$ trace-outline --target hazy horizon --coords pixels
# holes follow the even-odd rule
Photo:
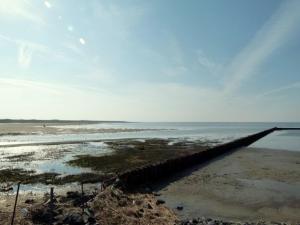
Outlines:
[[[30,118],[26,119],[14,118],[13,119],[9,118],[0,118],[0,122],[5,120],[16,121],[59,121],[59,122],[63,121],[70,122],[78,122],[82,121],[93,122],[108,122],[133,123],[300,123],[300,121],[137,121],[117,120],[100,120],[80,119],[59,119],[55,118],[43,119],[37,118],[39,119]]]
[[[60,0],[35,1],[31,0],[2,0],[0,7],[0,61],[0,99],[1,105],[0,118],[25,119],[40,119],[83,120],[136,121],[153,122],[157,121],[190,122],[196,121],[209,122],[255,122],[300,121],[300,63],[300,1],[292,0],[240,1],[194,0],[187,2],[176,0],[133,1],[101,0],[82,1]]]

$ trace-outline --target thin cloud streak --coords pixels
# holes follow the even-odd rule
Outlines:
[[[32,4],[28,1],[14,0],[1,0],[0,9],[0,18],[15,19],[24,19],[32,22],[39,25],[43,25],[46,23],[45,22],[42,16],[38,14],[39,10]]]
[[[239,88],[244,81],[250,77],[255,75],[256,71],[262,64],[267,58],[271,56],[273,52],[287,42],[300,23],[300,1],[294,0],[289,1],[284,1],[280,7],[258,32],[252,40],[233,60],[231,64],[226,71],[227,81],[224,88],[224,93],[229,94],[233,92]]]
[[[19,65],[23,67],[24,68],[29,68],[30,66],[33,53],[33,51],[29,46],[25,45],[20,45],[19,51],[18,60]]]
[[[70,60],[70,58],[66,57],[62,52],[53,50],[48,46],[38,43],[25,40],[16,39],[0,34],[0,40],[6,41],[10,43],[14,44],[19,48],[18,59],[19,64],[26,67],[29,66],[32,60],[32,56],[34,52],[40,53],[40,54],[53,57],[60,59]]]
[[[204,68],[212,75],[217,75],[223,68],[223,66],[222,65],[215,62],[206,56],[206,55],[201,49],[197,51],[198,59],[198,63]]]
[[[293,89],[299,89],[300,87],[300,82],[296,82],[298,83],[295,83],[287,85],[273,89],[263,93],[255,97],[259,98],[268,96],[276,94],[282,92],[287,91]]]

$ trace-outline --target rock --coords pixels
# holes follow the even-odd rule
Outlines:
[[[144,189],[146,193],[151,193],[152,192],[151,188],[147,187]]]
[[[31,208],[30,211],[33,222],[39,223],[43,223],[50,224],[54,221],[54,218],[58,215],[57,211],[49,208],[49,207],[41,205],[39,205],[39,206]]]
[[[199,221],[197,219],[193,219],[192,222],[192,224],[196,224],[194,225],[198,224]]]
[[[72,225],[83,225],[85,224],[81,215],[82,214],[77,213],[73,213],[71,212],[67,214],[66,214],[63,219],[63,223],[65,224]]]
[[[22,216],[24,217],[28,217],[29,213],[28,209],[26,208],[22,208],[21,211]]]
[[[153,207],[149,202],[147,205],[148,210],[149,209],[153,209]]]
[[[161,199],[159,199],[156,201],[156,205],[160,205],[165,203],[165,201]]]
[[[126,216],[131,217],[135,217],[136,215],[136,213],[133,209],[129,208],[124,211],[124,212]]]
[[[96,223],[96,222],[95,218],[91,217],[89,217],[88,220],[89,223],[92,224]]]
[[[177,208],[176,206],[177,210],[181,211],[182,209],[183,211],[183,206],[177,206]]]
[[[51,184],[52,182],[52,180],[50,179],[48,179],[44,182],[47,184]]]
[[[25,202],[27,204],[33,204],[35,202],[34,199],[26,199]]]
[[[211,220],[206,224],[209,225],[216,225],[216,223],[212,220]]]
[[[84,211],[84,213],[90,217],[94,217],[94,211],[93,210],[89,208],[85,208]]]
[[[152,193],[155,194],[153,195],[157,197],[162,195],[161,194],[161,193],[156,192]]]
[[[80,192],[74,191],[76,192],[72,191],[69,191],[65,194],[67,194],[67,198],[73,198],[71,199],[75,198],[79,198],[82,196],[78,193]]]
[[[138,198],[135,202],[135,204],[139,206],[143,204],[144,203],[143,200],[139,199]]]
[[[144,214],[143,213],[141,210],[138,210],[136,213],[136,217],[139,218],[143,217]]]
[[[0,187],[0,192],[8,192],[13,190],[13,187],[12,186],[8,186],[6,187]]]

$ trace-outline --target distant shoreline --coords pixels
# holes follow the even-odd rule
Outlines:
[[[81,123],[88,124],[105,123],[129,123],[126,121],[107,121],[89,120],[61,120],[57,119],[47,120],[29,119],[0,119],[0,123],[65,123],[76,124]]]

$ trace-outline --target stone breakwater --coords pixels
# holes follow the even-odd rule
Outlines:
[[[162,161],[148,165],[142,166],[135,169],[126,171],[122,173],[118,174],[118,179],[122,182],[120,182],[123,187],[128,189],[134,188],[139,185],[144,184],[155,182],[171,175],[182,170],[198,164],[206,162],[222,155],[233,151],[242,147],[248,146],[253,143],[278,129],[279,128],[275,127],[270,129],[257,133],[223,144],[194,153],[188,154],[181,157],[174,158]]]

